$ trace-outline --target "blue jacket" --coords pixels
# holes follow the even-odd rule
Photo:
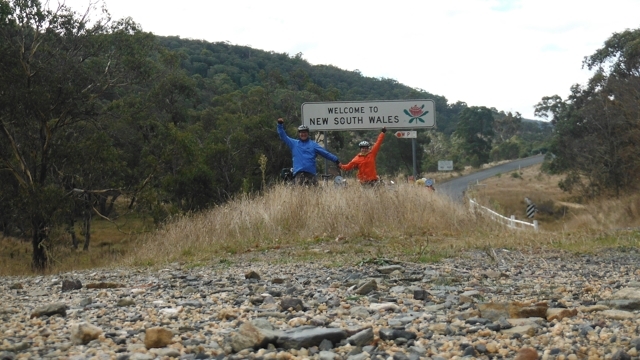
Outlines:
[[[283,124],[277,124],[277,131],[279,136],[287,146],[291,149],[293,160],[293,172],[294,176],[301,171],[307,172],[316,175],[316,157],[319,155],[333,162],[338,162],[338,157],[324,149],[324,148],[314,141],[309,139],[305,141],[288,137],[284,129]]]

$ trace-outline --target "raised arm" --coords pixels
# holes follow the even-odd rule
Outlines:
[[[294,146],[294,139],[288,137],[284,129],[283,122],[279,121],[281,120],[279,118],[277,126],[277,131],[280,138],[289,148],[293,148]]]
[[[385,136],[386,128],[383,128],[383,129],[380,133],[373,147],[372,148],[371,152],[374,157],[378,155],[377,154],[380,148]]]

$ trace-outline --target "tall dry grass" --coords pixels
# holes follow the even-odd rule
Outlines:
[[[142,265],[159,265],[179,261],[196,265],[217,261],[243,259],[269,262],[319,260],[339,265],[384,258],[416,262],[436,261],[445,257],[464,256],[465,250],[477,249],[491,253],[494,248],[530,251],[549,249],[577,252],[596,252],[605,247],[640,247],[640,231],[619,231],[623,228],[640,226],[640,193],[614,199],[606,199],[574,207],[562,218],[541,218],[541,232],[509,229],[479,211],[471,212],[467,206],[453,202],[442,194],[429,192],[424,188],[401,183],[393,188],[373,189],[351,186],[347,188],[295,188],[276,186],[263,194],[239,196],[225,204],[204,212],[174,218],[155,231],[139,235],[144,223],[131,222],[131,234],[115,231],[105,223],[94,227],[99,230],[88,252],[70,250],[68,244],[60,242],[60,248],[54,248],[51,273],[96,267]],[[479,197],[487,199],[487,205],[496,204],[493,209],[508,216],[499,209],[524,208],[523,196],[546,199],[560,206],[572,205],[543,190],[550,183],[534,173],[529,174],[525,171],[520,179],[505,175],[488,180]],[[28,242],[5,238],[0,240],[0,275],[30,274],[30,247]]]
[[[640,229],[640,194],[635,193],[631,193],[617,198],[613,198],[607,197],[591,202],[573,210],[573,215],[565,224],[564,228],[569,229],[588,228],[597,231],[602,231],[619,230],[631,228]]]
[[[131,265],[148,265],[176,261],[205,261],[216,257],[224,258],[234,254],[247,253],[286,254],[293,257],[307,257],[312,249],[334,259],[342,255],[350,261],[370,257],[400,257],[416,261],[436,260],[441,257],[458,255],[462,249],[471,248],[537,246],[544,242],[552,243],[547,235],[509,230],[485,217],[481,212],[474,212],[442,195],[429,192],[424,188],[408,185],[399,185],[392,189],[373,189],[357,187],[341,188],[300,188],[276,187],[259,196],[243,196],[208,211],[175,219],[166,224],[163,229],[144,239],[125,261]]]

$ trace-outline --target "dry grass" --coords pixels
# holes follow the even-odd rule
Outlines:
[[[106,266],[160,266],[172,262],[184,262],[192,266],[233,261],[296,262],[301,261],[321,261],[329,266],[372,261],[383,258],[414,262],[431,262],[447,257],[459,256],[469,249],[479,249],[491,254],[494,248],[530,251],[557,249],[579,252],[593,252],[612,247],[636,247],[640,245],[640,236],[638,230],[626,228],[640,226],[640,195],[633,194],[617,199],[606,199],[584,204],[578,203],[556,186],[560,178],[540,173],[538,165],[518,171],[493,177],[467,192],[482,204],[506,216],[513,214],[519,219],[525,219],[525,196],[534,201],[540,210],[536,217],[540,224],[541,232],[508,229],[479,212],[470,212],[466,206],[450,202],[448,198],[408,184],[399,184],[393,189],[363,189],[358,186],[338,189],[331,187],[314,189],[275,187],[263,194],[254,196],[241,196],[225,204],[201,213],[186,215],[169,221],[159,230],[140,235],[150,224],[134,217],[124,224],[125,232],[102,220],[96,220],[91,249],[87,252],[71,250],[65,234],[57,233],[58,245],[51,250],[54,260],[51,272]],[[30,272],[30,244],[12,239],[0,239],[0,275],[25,274]]]
[[[383,257],[418,262],[434,261],[443,257],[454,256],[469,248],[518,247],[538,247],[545,244],[551,246],[556,240],[546,234],[508,230],[488,219],[481,213],[472,213],[464,206],[419,187],[399,184],[395,190],[381,189],[376,190],[353,187],[342,189],[308,189],[275,187],[265,194],[254,198],[244,197],[203,213],[177,219],[167,224],[164,229],[146,238],[126,260],[127,265],[158,265],[169,262],[182,261],[201,263],[216,259],[225,261],[236,254],[250,254],[254,260],[265,259],[269,261],[322,260],[334,263],[351,263]]]
[[[50,235],[51,240],[47,248],[51,266],[47,272],[56,273],[84,269],[106,267],[118,264],[126,253],[130,250],[141,235],[153,229],[153,223],[148,219],[144,219],[131,214],[114,222],[110,222],[100,218],[94,218],[92,225],[91,240],[89,250],[83,252],[84,236],[76,226],[76,233],[79,243],[79,249],[72,249],[70,235],[64,232],[62,228],[55,229]],[[22,239],[7,237],[0,237],[0,276],[18,275],[31,273],[32,246],[30,239]]]
[[[164,229],[149,237],[129,259],[133,264],[149,264],[161,259],[172,261],[187,258],[198,261],[208,259],[213,256],[224,257],[233,254],[284,249],[289,251],[295,248],[307,249],[335,244],[345,247],[361,242],[387,243],[391,239],[453,239],[461,237],[477,224],[477,218],[464,208],[416,187],[400,186],[393,190],[383,189],[364,189],[357,187],[338,189],[331,187],[314,189],[298,188],[288,188],[279,186],[272,189],[262,196],[252,197],[245,196],[203,213],[174,220],[166,225]]]
[[[583,203],[577,202],[575,196],[564,192],[557,186],[562,177],[545,174],[540,171],[540,164],[531,167],[495,176],[484,181],[469,192],[469,196],[474,198],[484,205],[506,216],[515,215],[517,219],[526,220],[526,207],[525,196],[536,204],[538,211],[535,217],[545,231],[555,232],[583,230],[600,232],[640,226],[640,195],[633,193],[615,199],[606,197]]]

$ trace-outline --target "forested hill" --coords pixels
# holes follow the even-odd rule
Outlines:
[[[190,40],[177,37],[157,37],[161,45],[182,55],[181,66],[192,76],[198,76],[203,82],[222,81],[230,85],[226,90],[231,91],[254,86],[281,86],[306,93],[300,95],[314,98],[305,101],[337,101],[416,99],[432,99],[436,102],[438,129],[449,134],[454,130],[454,119],[463,104],[449,104],[444,96],[435,95],[421,89],[415,89],[388,78],[375,78],[363,76],[360,72],[344,70],[331,65],[312,65],[302,58],[302,54],[291,55],[255,49],[247,46],[234,45],[224,42],[212,43],[200,40]],[[295,116],[290,119],[299,123],[299,114],[289,114]]]
[[[551,126],[547,123],[535,121],[523,121],[519,114],[506,113],[493,108],[476,114],[463,102],[449,103],[445,96],[432,94],[422,89],[415,89],[388,78],[375,78],[363,76],[360,72],[343,70],[331,65],[312,65],[302,58],[302,54],[291,55],[221,42],[212,43],[201,40],[182,39],[178,37],[157,37],[161,46],[179,55],[181,67],[196,84],[194,111],[212,112],[217,113],[222,108],[229,109],[229,101],[247,110],[254,105],[249,101],[251,94],[261,93],[266,101],[258,116],[272,114],[270,120],[282,116],[291,124],[300,124],[300,107],[303,102],[323,101],[395,100],[400,99],[434,99],[436,106],[436,116],[437,128],[430,132],[420,132],[417,141],[419,147],[418,158],[418,172],[436,169],[438,159],[453,159],[458,167],[467,164],[478,165],[491,159],[499,160],[524,156],[543,148],[551,133]],[[379,157],[378,166],[383,174],[412,173],[411,145],[407,140],[388,139],[384,151]],[[331,141],[330,150],[335,152],[342,158],[350,158],[356,149],[355,144],[362,139],[372,139],[372,135],[365,132],[347,133],[329,133]],[[472,125],[464,127],[470,135],[457,134],[469,144],[454,146],[452,136],[465,109],[467,113],[463,118]],[[278,159],[269,158],[272,164],[287,165],[280,156],[286,156],[280,151]]]

